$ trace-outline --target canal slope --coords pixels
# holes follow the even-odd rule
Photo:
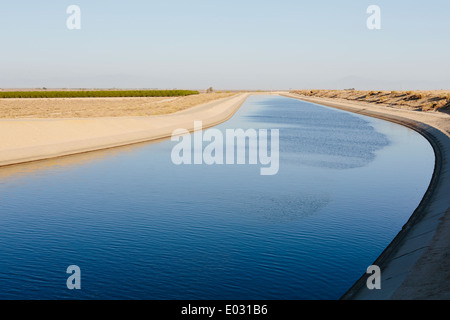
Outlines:
[[[9,165],[70,155],[165,138],[169,138],[175,129],[181,128],[193,131],[194,121],[203,121],[203,128],[215,126],[231,118],[250,94],[241,92],[241,94],[196,106],[176,113],[158,116],[94,118],[62,119],[0,119],[0,166]]]
[[[282,94],[288,97],[300,99],[305,101],[340,109],[397,123],[412,129],[423,135],[431,144],[435,153],[435,168],[430,185],[420,204],[399,233],[373,264],[379,266],[381,270],[381,290],[369,290],[366,285],[368,275],[364,274],[342,297],[342,299],[381,300],[422,299],[450,299],[450,196],[450,116],[446,114],[417,112],[367,105],[369,104],[344,102],[321,98],[308,98],[294,94]]]

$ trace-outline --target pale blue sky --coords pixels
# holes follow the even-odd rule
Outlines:
[[[326,0],[304,1],[229,0],[225,1],[203,0],[128,1],[110,0],[56,0],[28,1],[2,1],[0,12],[0,87],[131,87],[154,88],[206,88],[210,86],[223,89],[268,89],[353,87],[362,88],[366,87],[399,89],[430,88],[450,88],[450,2],[446,0],[411,1],[407,0],[376,1],[346,0],[338,1]],[[366,28],[367,7],[373,3],[381,7],[382,30],[370,30]],[[81,8],[81,30],[67,30],[67,7],[74,4]]]

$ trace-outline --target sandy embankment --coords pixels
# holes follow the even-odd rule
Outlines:
[[[436,157],[435,170],[429,187],[420,204],[398,235],[384,251],[373,264],[379,266],[381,270],[381,290],[367,290],[366,282],[369,275],[364,274],[341,299],[359,299],[368,300],[383,299],[450,299],[450,150],[450,115],[444,113],[411,111],[388,107],[377,106],[369,103],[344,101],[340,99],[309,97],[292,94],[284,94],[290,97],[369,116],[397,123],[410,128],[418,132],[428,139],[434,150]]]
[[[0,98],[0,119],[42,119],[57,118],[61,119],[74,118],[130,117],[133,116],[149,116],[160,115],[178,112],[201,104],[236,95],[236,93],[226,92],[217,92],[215,93],[170,97],[106,97],[84,98]]]
[[[345,90],[295,90],[290,92],[292,93],[313,98],[331,98],[334,100],[338,100],[350,102],[358,102],[369,103],[376,106],[383,106],[392,107],[399,109],[421,111],[433,111],[448,112],[450,109],[450,90],[426,90],[404,91],[365,91],[350,89]]]
[[[0,166],[20,163],[80,153],[164,138],[170,137],[173,131],[178,128],[184,128],[188,130],[193,130],[194,121],[203,121],[203,128],[214,126],[230,118],[247,98],[249,94],[243,93],[200,105],[171,114],[155,116],[117,117],[58,119],[0,119]]]

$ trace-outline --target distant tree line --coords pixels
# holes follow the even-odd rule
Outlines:
[[[186,90],[106,90],[84,91],[16,91],[0,92],[0,98],[66,98],[110,97],[167,97],[186,96],[200,93],[198,91]]]

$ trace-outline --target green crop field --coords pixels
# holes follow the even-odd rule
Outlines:
[[[0,92],[0,98],[78,98],[101,97],[170,97],[185,96],[199,94],[199,91],[183,90],[109,90],[77,91],[16,91]]]

